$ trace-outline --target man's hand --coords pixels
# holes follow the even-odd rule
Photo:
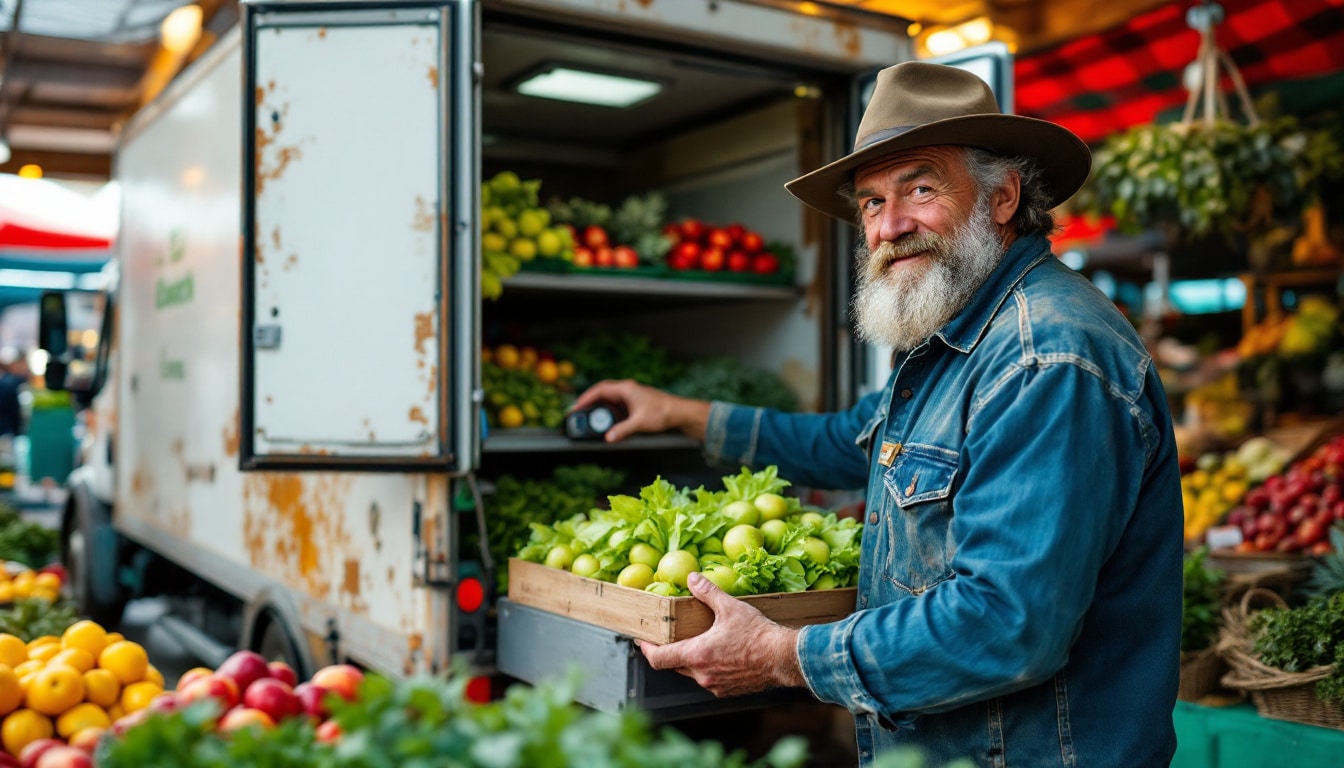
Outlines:
[[[748,694],[772,688],[805,686],[796,652],[797,630],[781,626],[764,617],[757,609],[728,595],[699,573],[692,573],[687,582],[692,594],[715,613],[715,621],[709,630],[695,637],[663,646],[641,641],[638,645],[653,669],[672,669],[689,677],[718,697]]]
[[[677,430],[697,440],[704,440],[711,405],[707,402],[678,397],[630,380],[606,380],[593,385],[577,398],[571,410],[583,408],[601,401],[622,404],[628,416],[608,430],[605,436],[606,442],[616,442],[636,433],[654,433]]]

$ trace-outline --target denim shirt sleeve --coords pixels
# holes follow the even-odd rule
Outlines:
[[[1095,592],[1100,569],[1114,550],[1134,508],[1156,438],[1151,420],[1141,407],[1109,390],[1105,382],[1078,363],[1029,364],[1007,377],[984,402],[974,403],[963,453],[965,478],[954,494],[952,577],[924,593],[858,612],[838,622],[802,628],[796,645],[807,685],[820,699],[900,724],[911,724],[918,714],[938,712],[1028,687],[1048,678],[1065,664]],[[877,566],[866,564],[875,579],[891,578]]]
[[[873,392],[847,411],[823,414],[792,414],[719,402],[712,403],[707,428],[704,452],[706,459],[713,465],[762,467],[777,464],[781,476],[801,485],[822,489],[854,489],[866,487],[868,460],[866,449],[855,443],[874,416],[881,401],[883,392]]]

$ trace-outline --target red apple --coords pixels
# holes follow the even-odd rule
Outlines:
[[[682,240],[685,240],[698,243],[705,234],[705,227],[703,223],[695,219],[686,219],[681,222],[680,228]]]
[[[739,223],[733,223],[724,228],[725,233],[733,240],[734,244],[739,241],[746,231],[745,227]]]
[[[42,755],[55,748],[67,746],[64,741],[54,738],[44,738],[31,741],[19,751],[18,760],[21,768],[34,768]]]
[[[297,675],[293,668],[285,662],[281,661],[272,661],[267,664],[270,677],[285,683],[291,687],[297,685]],[[547,359],[553,353],[547,352],[542,352],[540,358]]]
[[[594,266],[594,254],[592,250],[584,246],[576,246],[574,249],[574,257],[572,262],[574,266],[582,268],[588,268]]]
[[[725,267],[726,257],[725,252],[722,248],[716,247],[708,247],[701,253],[700,268],[707,271],[715,272],[720,271]]]
[[[303,704],[295,694],[290,686],[280,680],[265,678],[254,682],[244,693],[242,701],[245,707],[261,711],[277,722],[303,713],[305,709]]]
[[[727,250],[733,247],[734,243],[734,239],[728,230],[720,228],[710,230],[707,236],[707,244],[711,247]]]
[[[763,238],[759,233],[752,231],[745,231],[739,239],[739,244],[743,250],[750,254],[758,252],[762,250],[764,246]]]
[[[639,266],[639,258],[637,253],[634,248],[626,245],[620,245],[613,248],[613,256],[614,266],[621,268],[633,268]]]
[[[734,272],[746,272],[750,270],[751,262],[751,257],[745,252],[740,250],[736,250],[729,253],[726,264],[729,271]]]
[[[333,743],[337,741],[341,738],[342,734],[341,728],[337,722],[333,720],[326,720],[319,725],[316,730],[316,740],[321,743]]]
[[[602,268],[610,268],[615,266],[614,253],[613,248],[606,246],[595,248],[594,257],[594,266]]]
[[[330,713],[325,704],[325,698],[331,692],[325,688],[306,682],[300,684],[294,688],[294,693],[306,713],[317,720],[322,720],[328,717]]]
[[[364,677],[363,672],[352,665],[346,664],[336,664],[319,669],[310,680],[312,684],[331,691],[339,695],[348,701],[353,701],[357,696],[358,688]]]
[[[176,711],[179,707],[178,697],[172,693],[162,693],[157,696],[147,705],[147,709],[153,712],[169,712]]]
[[[753,257],[752,264],[752,271],[757,274],[768,275],[774,274],[779,271],[780,266],[778,257],[771,253],[766,252],[757,254]]]
[[[682,237],[681,227],[676,223],[667,223],[662,229],[662,235],[674,243],[678,242]]]
[[[208,675],[196,679],[178,693],[178,703],[184,706],[203,699],[213,699],[219,703],[221,710],[226,710],[237,705],[240,700],[239,688],[233,679],[217,675]]]
[[[62,744],[43,753],[35,764],[35,768],[95,768],[91,755],[80,749]]]
[[[603,228],[595,225],[590,225],[584,229],[582,236],[582,243],[595,251],[599,249],[610,245],[608,234]]]
[[[86,726],[70,736],[68,741],[70,746],[80,749],[90,754],[94,752],[103,735],[109,729],[99,726]]]
[[[240,707],[226,712],[219,722],[218,731],[226,733],[249,727],[259,727],[263,729],[268,729],[275,726],[275,721],[265,713],[259,710],[247,707]]]
[[[0,751],[0,768],[21,768],[21,765],[17,757],[9,754],[8,752]]]
[[[213,670],[206,667],[197,667],[189,670],[181,675],[178,680],[176,686],[176,690],[180,691],[184,689],[192,682],[204,676],[213,675]]]
[[[690,241],[683,241],[674,246],[669,255],[669,265],[676,270],[696,269],[699,265],[701,254],[701,248],[697,243]]]
[[[118,737],[122,736],[129,730],[135,727],[145,720],[152,713],[146,708],[125,715],[115,721],[112,726],[113,734]]]
[[[245,691],[254,681],[270,676],[266,658],[258,653],[248,650],[241,650],[228,657],[218,668],[215,672],[215,676],[231,679],[236,685],[239,692]]]

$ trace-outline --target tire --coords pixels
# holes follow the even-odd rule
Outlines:
[[[255,650],[269,661],[283,661],[293,669],[300,681],[308,680],[314,670],[307,669],[297,646],[279,618],[273,613],[267,611],[260,630],[256,635]]]
[[[62,561],[68,572],[68,586],[80,613],[101,625],[110,629],[120,624],[127,601],[120,589],[96,584],[97,574],[114,572],[115,564],[96,564],[91,562],[94,525],[91,519],[92,515],[87,503],[81,503],[79,496],[72,494],[71,507],[62,526],[61,547]],[[108,598],[107,593],[112,593],[115,597]]]

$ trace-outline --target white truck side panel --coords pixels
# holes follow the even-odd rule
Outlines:
[[[265,595],[294,609],[312,638],[323,635],[334,620],[345,653],[386,671],[408,673],[442,667],[447,657],[443,591],[417,586],[415,566],[443,553],[449,482],[443,476],[394,474],[239,472],[240,304],[241,54],[236,31],[171,89],[160,104],[133,121],[118,154],[115,172],[124,194],[115,384],[99,397],[118,396],[115,525],[122,533],[249,602]],[[412,523],[414,506],[421,505],[422,546],[417,543]],[[410,302],[410,298],[378,300],[391,311]],[[328,405],[332,415],[351,408],[348,402]],[[366,383],[381,380],[374,371],[360,373]],[[311,365],[325,370],[329,360],[315,359]]]
[[[430,456],[439,454],[439,287],[441,185],[438,27],[429,23],[365,27],[269,27],[257,30],[255,324],[281,331],[275,347],[256,343],[254,405],[257,455],[310,451],[335,455]]]

